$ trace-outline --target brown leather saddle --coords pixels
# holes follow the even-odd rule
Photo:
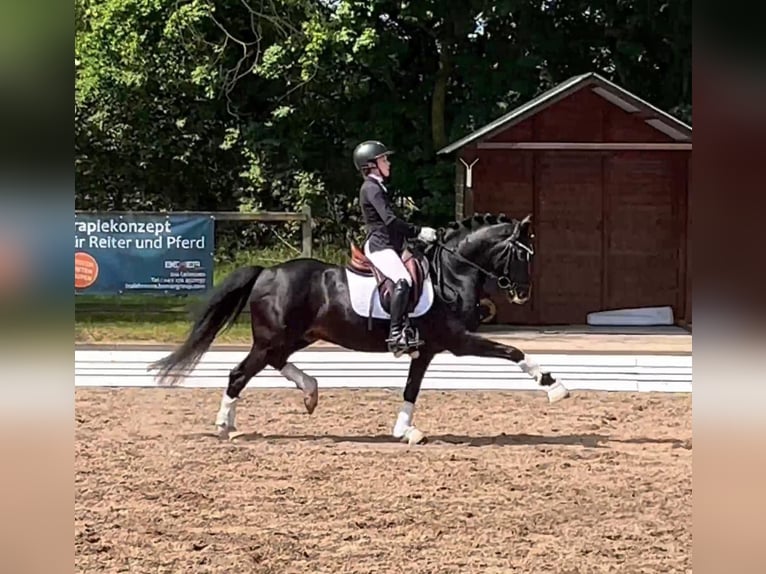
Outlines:
[[[390,313],[391,294],[394,287],[394,282],[375,267],[360,248],[352,242],[351,247],[351,258],[346,268],[357,275],[375,278],[382,308],[388,313]],[[417,305],[422,293],[425,280],[428,276],[429,267],[428,260],[422,255],[416,255],[405,248],[400,258],[412,279],[412,284],[406,313],[411,313]]]

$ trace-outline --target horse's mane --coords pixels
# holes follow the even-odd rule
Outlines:
[[[490,226],[500,223],[510,224],[517,221],[502,214],[483,213],[471,216],[458,221],[452,221],[444,227],[440,227],[437,231],[440,241],[426,246],[425,252],[432,264],[435,273],[436,281],[435,285],[442,299],[449,304],[456,303],[460,297],[453,287],[445,285],[442,275],[444,267],[441,256],[444,245],[449,249],[456,249],[459,243],[474,233]],[[452,292],[453,296],[446,295],[445,288]]]
[[[501,223],[512,223],[514,220],[501,213],[496,215],[491,213],[485,213],[483,214],[476,214],[458,221],[452,221],[443,228],[439,230],[443,242],[448,245],[457,243],[469,235],[485,227]]]

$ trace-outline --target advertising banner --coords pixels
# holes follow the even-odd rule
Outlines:
[[[204,292],[211,288],[213,279],[214,220],[210,215],[164,214],[143,214],[115,215],[107,213],[75,214],[75,293],[109,294],[138,293]]]

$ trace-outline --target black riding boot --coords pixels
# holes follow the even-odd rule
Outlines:
[[[399,280],[395,286],[391,296],[390,309],[390,332],[387,341],[389,352],[406,351],[408,346],[408,341],[404,338],[405,321],[405,317],[410,291],[410,285],[404,280]]]

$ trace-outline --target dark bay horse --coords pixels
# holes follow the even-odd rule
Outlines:
[[[170,379],[171,385],[193,369],[219,333],[230,327],[247,304],[251,314],[252,348],[242,362],[231,370],[216,420],[219,436],[226,437],[235,429],[236,405],[249,380],[268,365],[276,370],[302,390],[307,411],[312,414],[318,402],[318,381],[288,361],[292,354],[320,340],[361,352],[387,352],[388,322],[379,298],[374,317],[360,307],[359,301],[379,296],[375,277],[362,275],[348,266],[331,265],[314,259],[300,258],[269,267],[247,266],[235,270],[217,287],[196,319],[186,340],[172,353],[149,366],[149,370],[157,370],[159,382]],[[516,364],[546,390],[550,403],[569,397],[568,389],[539,366],[520,349],[473,334],[479,327],[479,306],[481,288],[486,281],[493,280],[513,303],[522,304],[528,300],[531,287],[530,263],[533,255],[530,215],[522,220],[487,214],[473,216],[439,231],[439,240],[416,252],[426,271],[418,306],[410,308],[423,343],[412,356],[403,395],[404,402],[393,429],[393,436],[413,444],[426,438],[412,423],[413,411],[425,373],[436,354],[447,350],[458,357],[467,355],[505,359]]]

